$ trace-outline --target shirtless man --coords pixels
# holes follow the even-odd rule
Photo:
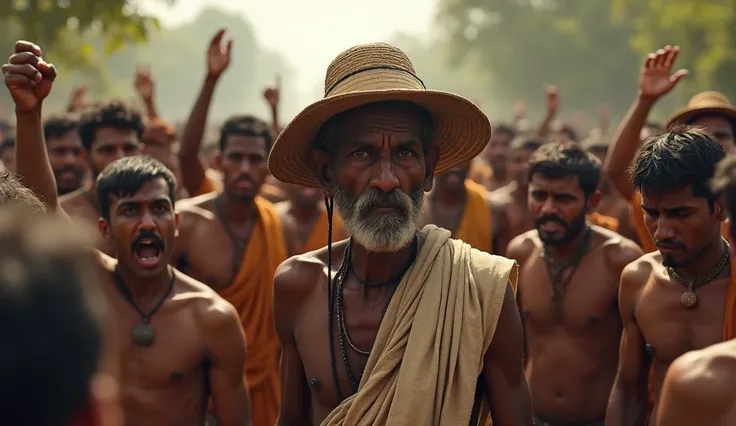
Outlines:
[[[507,175],[511,181],[507,185],[492,192],[490,196],[500,204],[504,210],[509,223],[508,235],[509,241],[517,236],[534,228],[534,221],[528,208],[528,161],[533,153],[544,144],[539,138],[520,136],[512,141],[508,154]]]
[[[309,106],[284,129],[269,156],[269,169],[279,181],[321,188],[329,193],[352,238],[313,252],[291,258],[280,266],[274,281],[274,316],[282,346],[281,376],[283,401],[278,425],[371,425],[375,424],[478,425],[480,401],[489,402],[495,425],[532,425],[531,403],[520,360],[522,355],[520,318],[514,300],[515,262],[472,249],[460,241],[449,239],[450,232],[430,225],[416,231],[425,191],[431,191],[435,170],[447,170],[468,162],[483,149],[491,133],[486,116],[472,103],[455,95],[425,90],[404,52],[384,43],[356,46],[340,54],[328,68],[325,86],[326,99]],[[494,306],[482,315],[477,306],[495,299]],[[335,98],[352,101],[333,109]],[[478,275],[480,263],[494,273]],[[498,322],[493,335],[485,325]],[[450,129],[470,130],[461,137]],[[454,119],[445,119],[452,110]],[[417,106],[420,99],[427,109]]]
[[[120,158],[140,154],[141,150],[140,138],[143,130],[143,122],[140,114],[123,103],[117,101],[113,101],[95,106],[80,117],[79,128],[79,134],[88,158],[92,181],[91,186],[85,186],[64,195],[60,198],[61,206],[71,217],[93,226],[97,225],[100,207],[98,201],[94,183],[96,178],[107,165]],[[112,255],[112,248],[101,238],[96,247],[108,255]]]
[[[675,360],[668,369],[663,383],[657,419],[657,426],[687,426],[696,424],[703,426],[728,426],[736,424],[736,398],[732,390],[736,375],[736,340],[732,340],[713,345],[701,350],[688,352]],[[736,240],[736,174],[736,156],[731,155],[719,164],[712,183],[712,190],[718,195],[729,217],[729,238],[732,262]]]
[[[641,192],[646,225],[659,250],[649,253],[627,266],[622,274],[619,295],[619,310],[624,327],[619,358],[619,366],[607,413],[607,426],[642,425],[647,414],[648,402],[656,403],[665,373],[672,361],[686,352],[704,348],[721,341],[732,332],[733,326],[726,318],[731,318],[732,302],[724,304],[728,294],[732,294],[734,277],[729,266],[728,245],[721,236],[720,228],[726,212],[708,187],[716,165],[726,156],[719,142],[700,130],[675,128],[647,141],[638,154],[632,169],[633,186]],[[648,424],[657,424],[653,416]],[[648,385],[654,392],[648,396]]]
[[[207,401],[211,396],[219,425],[249,425],[249,400],[243,377],[243,364],[245,360],[245,340],[235,310],[209,288],[168,266],[179,220],[174,208],[175,181],[171,171],[151,157],[134,156],[111,163],[97,178],[96,189],[100,204],[99,232],[112,249],[117,260],[97,251],[95,257],[99,272],[99,282],[115,320],[109,333],[116,339],[114,346],[120,355],[120,371],[121,401],[127,425],[184,425],[201,426],[204,422]],[[53,66],[43,61],[41,49],[32,43],[19,41],[7,65],[2,66],[5,82],[15,103],[19,142],[17,149],[18,172],[43,198],[50,210],[66,215],[58,200],[54,176],[47,158],[41,123],[41,105],[50,91],[56,72]]]
[[[434,224],[450,231],[453,237],[464,241],[476,249],[499,255],[503,255],[509,240],[507,234],[509,227],[505,212],[502,205],[496,201],[492,201],[486,188],[468,178],[471,163],[466,163],[435,177],[434,187],[428,198],[428,208],[423,211],[422,224]]]
[[[87,156],[78,133],[78,120],[70,114],[49,117],[44,120],[43,129],[47,147],[48,155],[57,183],[57,194],[63,195],[82,188],[88,169]]]
[[[502,187],[508,184],[510,180],[506,169],[509,147],[516,135],[514,130],[511,126],[500,124],[495,127],[491,138],[484,152],[485,159],[493,170],[492,178],[487,189],[493,191]]]
[[[515,238],[509,245],[508,254],[522,265],[517,296],[524,325],[526,352],[526,370],[532,394],[537,426],[566,424],[603,426],[607,402],[616,372],[618,347],[622,329],[617,307],[618,286],[621,273],[626,265],[643,253],[636,244],[611,231],[587,223],[586,216],[595,210],[600,199],[598,184],[601,171],[599,161],[573,141],[545,144],[533,154],[529,161],[529,210],[533,216],[536,228]]]
[[[3,314],[0,329],[4,336],[3,357],[7,361],[0,364],[0,374],[3,378],[0,403],[4,424],[15,425],[122,426],[117,384],[110,372],[103,372],[104,367],[120,361],[110,346],[107,312],[98,284],[94,259],[89,251],[90,235],[57,216],[29,214],[28,207],[34,209],[40,200],[20,197],[12,200],[14,207],[9,209],[5,199],[0,214],[0,257],[3,263],[3,272],[0,276],[0,310]],[[6,180],[0,184],[3,193],[33,195],[15,180]],[[29,373],[43,376],[43,386],[28,377]]]
[[[672,72],[680,50],[678,46],[664,48],[649,54],[641,69],[639,91],[635,100],[626,116],[622,121],[615,136],[603,169],[615,186],[625,199],[630,200],[631,216],[631,223],[637,233],[638,239],[645,252],[652,252],[658,249],[648,234],[641,209],[641,198],[629,180],[628,169],[641,143],[640,136],[646,136],[647,119],[651,110],[659,99],[671,91],[689,73],[683,69]],[[679,123],[702,127],[721,143],[726,153],[736,149],[736,110],[721,93],[714,92],[704,92],[693,96],[687,108],[679,111],[672,116],[667,124],[668,128]]]

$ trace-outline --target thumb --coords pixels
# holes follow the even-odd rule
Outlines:
[[[688,71],[684,69],[681,69],[676,72],[670,77],[670,81],[674,84],[676,84],[685,77],[689,75]]]

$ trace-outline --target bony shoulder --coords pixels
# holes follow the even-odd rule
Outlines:
[[[202,208],[212,202],[219,194],[215,192],[207,193],[193,197],[184,199],[177,202],[177,208],[185,209],[189,209],[193,207],[197,207]]]
[[[291,291],[298,290],[305,287],[312,287],[314,282],[324,279],[325,263],[315,255],[318,251],[293,256],[282,262],[276,270],[274,276],[274,285],[276,291]]]
[[[527,256],[537,247],[541,247],[542,245],[541,240],[539,239],[537,231],[534,229],[523,233],[513,238],[508,245],[507,255],[519,261]]]

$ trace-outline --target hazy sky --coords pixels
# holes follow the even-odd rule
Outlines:
[[[297,90],[303,96],[313,92],[314,88],[322,85],[326,68],[334,57],[341,51],[356,44],[387,40],[394,34],[400,32],[419,35],[428,33],[435,14],[437,0],[217,0],[179,0],[175,7],[169,8],[154,0],[143,0],[143,9],[158,16],[164,26],[191,20],[203,6],[214,5],[226,10],[242,13],[254,27],[259,43],[270,50],[280,52],[297,71]]]

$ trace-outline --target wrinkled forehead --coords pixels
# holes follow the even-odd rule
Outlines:
[[[412,136],[417,138],[421,136],[424,112],[421,107],[408,103],[391,103],[369,104],[351,109],[336,116],[327,122],[320,131],[319,142],[329,142],[333,143],[337,140],[343,142],[358,141],[362,139],[369,139],[378,135]]]

